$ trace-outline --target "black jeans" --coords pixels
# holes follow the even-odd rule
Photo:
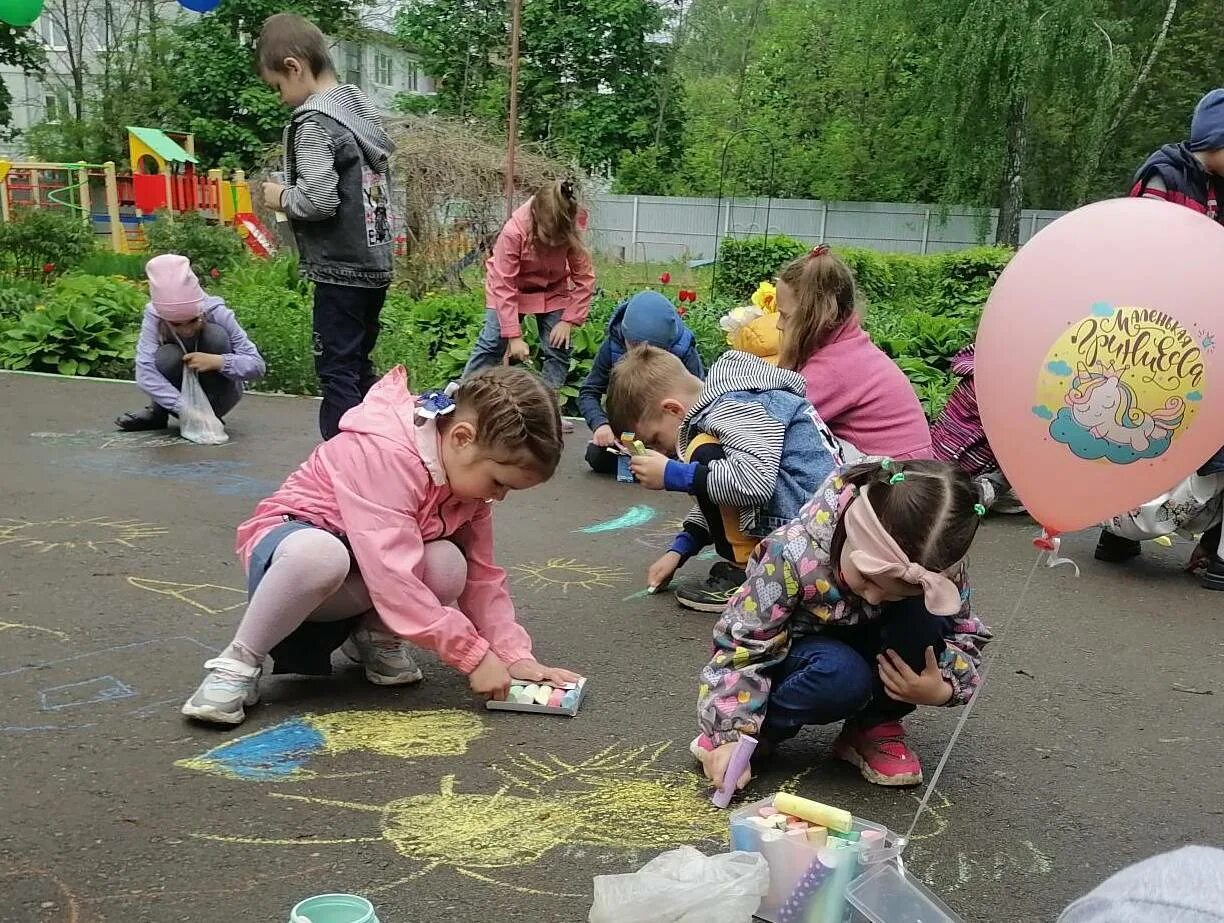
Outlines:
[[[219,372],[198,372],[198,380],[216,416],[223,419],[237,404],[243,395],[243,389],[241,383],[228,378]],[[223,355],[232,351],[229,336],[220,325],[207,322],[197,336],[181,340],[187,351]],[[184,366],[183,362],[184,350],[176,341],[160,345],[155,354],[155,362],[158,370],[169,383],[181,390]]]
[[[343,414],[360,403],[377,378],[370,356],[376,344],[379,331],[379,318],[387,293],[387,288],[363,288],[315,282],[313,313],[315,366],[322,393],[322,402],[319,413],[320,432],[324,439],[330,439],[338,433],[340,420]]]
[[[919,596],[884,605],[879,621],[841,628],[830,627],[794,642],[785,660],[771,671],[772,686],[762,733],[775,742],[793,737],[804,725],[830,723],[849,718],[864,728],[899,719],[913,711],[915,706],[889,698],[880,678],[875,656],[891,648],[916,672],[924,669],[926,647],[933,647],[937,657],[944,651],[952,620],[930,614]]]
[[[588,464],[595,473],[615,476],[618,468],[618,455],[592,442],[588,444],[585,457]]]

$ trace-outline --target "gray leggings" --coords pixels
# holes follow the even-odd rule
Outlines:
[[[242,397],[243,391],[241,383],[228,378],[219,372],[205,372],[198,375],[201,386],[211,405],[214,413],[221,418],[230,412]],[[230,352],[230,339],[223,327],[213,323],[207,323],[196,337],[182,340],[188,352],[192,351],[220,355]],[[159,347],[155,355],[155,361],[158,371],[176,388],[182,388],[184,349],[172,341]]]

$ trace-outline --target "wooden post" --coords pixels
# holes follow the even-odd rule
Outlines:
[[[120,216],[115,162],[109,161],[103,165],[105,183],[107,212],[110,226],[111,245],[114,252],[119,253],[127,253],[127,246],[126,235],[123,229]]]
[[[32,167],[29,171],[30,181],[30,194],[32,197],[31,207],[37,209],[42,207],[41,202],[41,187],[39,177],[40,170],[36,167]]]
[[[515,190],[515,165],[517,138],[518,104],[518,78],[521,19],[521,0],[511,0],[511,25],[509,75],[509,104],[507,134],[506,183],[506,216],[508,220],[514,210]]]
[[[0,222],[7,223],[10,221],[10,209],[9,196],[8,177],[12,171],[10,170],[0,180]]]
[[[165,182],[167,203],[166,208],[166,219],[172,224],[174,220],[174,206],[173,183],[171,169],[169,163],[167,163],[164,175]]]
[[[928,252],[930,228],[931,224],[931,209],[925,209],[922,231],[921,246],[920,254],[925,256]]]
[[[89,172],[86,164],[82,161],[78,165],[77,171],[79,183],[79,202],[85,217],[85,222],[92,230],[92,205],[91,192],[89,186]]]

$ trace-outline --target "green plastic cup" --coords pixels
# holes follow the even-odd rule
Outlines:
[[[289,923],[379,923],[373,905],[365,898],[349,894],[324,894],[308,898],[300,902],[292,908]]]

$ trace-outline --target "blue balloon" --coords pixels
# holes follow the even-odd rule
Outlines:
[[[219,5],[220,0],[179,0],[180,5],[189,10],[199,13],[206,13],[211,11]]]

